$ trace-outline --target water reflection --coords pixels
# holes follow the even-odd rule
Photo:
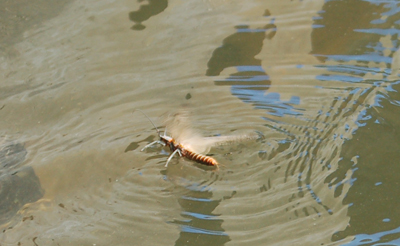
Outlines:
[[[194,183],[189,185],[184,186],[185,192],[178,198],[178,202],[182,209],[181,216],[185,219],[176,219],[170,222],[171,223],[179,225],[180,229],[179,238],[176,240],[175,245],[223,245],[231,240],[229,236],[222,227],[223,221],[218,214],[212,213],[220,204],[222,200],[229,199],[236,193],[234,192],[229,196],[217,200],[213,199],[213,194],[210,187],[206,185]],[[167,175],[167,171],[163,170],[160,174]]]
[[[346,62],[355,61],[362,63],[375,62],[377,63],[382,62],[390,64],[393,53],[397,50],[398,44],[398,20],[400,16],[396,2],[364,1],[359,0],[353,1],[348,0],[344,1],[327,1],[318,15],[314,20],[312,35],[312,49],[311,54],[324,63],[327,59]],[[389,36],[392,47],[387,47],[388,43],[383,43],[381,38],[385,36]],[[385,55],[385,50],[391,52]],[[339,13],[342,18],[337,18]]]
[[[19,165],[24,161],[27,154],[27,152],[23,144],[19,143],[1,143],[1,141],[0,140],[0,175],[2,175],[8,172],[8,173],[13,171],[11,170],[16,170]],[[2,140],[5,141],[7,140]]]
[[[168,223],[179,225],[180,232],[179,236],[174,245],[223,245],[231,240],[228,235],[222,227],[223,221],[218,215],[212,212],[220,205],[221,201],[232,198],[237,193],[234,190],[230,196],[225,196],[221,199],[214,199],[211,186],[205,183],[209,181],[197,182],[188,180],[183,176],[176,177],[176,172],[169,172],[168,169],[164,169],[160,172],[164,179],[170,181],[176,185],[178,189],[184,189],[183,194],[179,193],[176,194],[178,202],[181,207],[181,216],[185,219],[174,219]],[[133,142],[126,148],[125,152],[136,150],[141,143],[148,143],[153,141],[154,137],[150,136],[143,140],[137,142]],[[170,155],[170,153],[164,151],[164,148],[161,149],[161,155],[153,155],[145,160],[159,159],[161,156],[164,162],[166,156]],[[218,179],[218,175],[214,175],[214,173],[210,173],[211,177],[215,177],[212,180]],[[179,182],[175,182],[173,181],[179,178]],[[190,164],[196,164],[190,161]]]
[[[139,9],[140,10],[130,12],[129,15],[129,19],[134,22],[137,23],[131,27],[131,29],[136,30],[141,30],[145,29],[145,26],[141,23],[144,21],[149,19],[149,18],[162,12],[168,7],[168,0],[146,0],[147,4],[142,4]],[[138,2],[142,2],[145,0],[138,0]]]
[[[318,11],[306,9],[308,22],[298,22],[294,11],[284,15],[287,5],[279,11],[279,22],[267,18],[256,24],[238,25],[233,35],[227,35],[208,62],[207,76],[219,76],[213,78],[215,87],[196,74],[199,63],[204,66],[205,61],[195,56],[190,62],[175,59],[177,53],[203,56],[211,45],[207,35],[220,31],[222,24],[215,21],[229,13],[247,18],[250,10],[235,12],[230,9],[214,14],[195,7],[196,19],[184,31],[175,29],[180,39],[172,39],[168,42],[151,32],[155,45],[146,49],[132,49],[132,37],[117,28],[126,20],[124,3],[97,1],[105,5],[88,7],[89,11],[106,14],[107,25],[94,22],[72,22],[80,15],[87,19],[81,2],[55,22],[54,26],[64,26],[54,40],[54,28],[47,26],[25,42],[36,46],[21,44],[20,49],[38,60],[47,60],[49,55],[25,51],[48,50],[58,62],[55,67],[69,66],[72,60],[64,60],[65,53],[75,54],[86,41],[95,56],[88,54],[75,66],[85,68],[65,74],[96,74],[96,78],[84,76],[86,84],[74,77],[69,86],[50,90],[43,87],[39,96],[32,85],[55,80],[46,64],[35,63],[45,75],[30,86],[29,77],[15,77],[12,71],[4,71],[10,85],[2,88],[0,110],[7,121],[2,122],[6,131],[28,113],[34,120],[18,125],[18,131],[24,131],[38,142],[29,160],[39,177],[49,199],[54,199],[45,210],[33,205],[27,216],[35,216],[35,220],[22,222],[12,230],[3,231],[1,241],[9,245],[30,244],[91,245],[95,244],[142,245],[212,245],[234,244],[271,245],[325,245],[338,240],[355,237],[353,244],[396,243],[399,225],[396,190],[398,183],[396,179],[398,152],[398,76],[392,68],[398,48],[397,6],[389,2],[357,1],[328,1],[320,3],[323,9],[315,19],[311,39],[297,55],[313,64],[295,66],[290,58],[293,54],[279,51],[279,58],[283,57],[276,67],[265,67],[268,57],[256,59],[278,42],[290,47],[293,41],[276,39],[291,36],[294,29],[307,28],[299,31],[303,38],[311,29],[309,13]],[[256,125],[272,137],[247,149],[239,147],[220,155],[228,167],[219,171],[226,176],[215,183],[211,173],[181,164],[163,168],[168,153],[141,153],[137,148],[154,140],[155,133],[133,136],[132,132],[141,132],[150,125],[124,116],[134,107],[152,110],[154,114],[162,113],[181,103],[176,95],[186,95],[188,88],[193,88],[186,98],[194,102],[198,110],[214,107],[215,111],[206,111],[199,119],[220,109],[227,115],[207,117],[208,130],[220,126],[224,116],[236,117],[231,129]],[[0,208],[15,214],[12,208],[29,201],[16,197],[33,198],[33,193],[14,192],[37,190],[39,195],[43,192],[37,180],[25,185],[22,181],[35,177],[32,168],[20,169],[19,156],[3,158],[0,162],[18,166],[15,171],[0,173]],[[292,67],[294,76],[279,81],[270,76],[283,67]],[[139,10],[132,19],[140,30],[142,23],[156,12]],[[93,42],[93,29],[97,37],[104,37],[112,29],[118,36],[118,42]],[[31,62],[28,56],[14,63],[20,74],[36,74],[22,65]],[[225,92],[228,87],[234,97],[224,96],[212,102],[206,96]],[[184,0],[174,6],[178,17],[187,6]],[[25,158],[22,145],[5,145]],[[196,18],[205,18],[203,23],[212,22],[214,26],[200,26]],[[52,51],[60,43],[68,44],[58,53]],[[15,97],[15,88],[31,96]],[[135,60],[124,63],[121,54],[125,54]],[[279,23],[279,31],[290,35],[274,36]],[[14,81],[28,81],[17,88]],[[140,63],[143,57],[155,63]],[[40,113],[30,110],[40,104]],[[247,110],[250,105],[262,110]],[[45,139],[36,140],[44,131]],[[94,84],[102,86],[93,92]],[[292,27],[289,19],[297,20]],[[219,195],[232,194],[224,199]],[[73,26],[73,34],[67,27]],[[179,76],[173,73],[179,68]],[[170,52],[175,56],[165,57]]]
[[[350,222],[344,231],[337,232],[333,236],[332,240],[339,240],[351,236],[356,236],[353,242],[346,245],[369,245],[379,242],[391,242],[398,237],[398,228],[400,222],[395,215],[399,201],[393,194],[391,187],[397,187],[397,178],[393,174],[397,168],[392,161],[399,158],[394,142],[398,142],[395,131],[400,127],[395,112],[399,112],[398,105],[399,89],[397,77],[394,81],[389,78],[397,71],[392,71],[393,57],[399,46],[398,38],[400,10],[397,2],[363,1],[327,1],[314,21],[312,36],[312,53],[319,61],[324,62],[330,61],[330,65],[323,65],[315,66],[325,71],[316,78],[324,83],[323,87],[333,89],[330,83],[341,82],[348,83],[349,87],[342,90],[348,91],[348,96],[339,97],[335,100],[339,106],[340,111],[334,113],[339,116],[345,117],[353,114],[357,116],[353,129],[347,127],[355,135],[349,140],[344,141],[342,156],[337,169],[326,178],[325,182],[335,189],[335,196],[341,195],[345,184],[350,182],[351,186],[344,201],[349,207]],[[383,64],[386,69],[380,68],[378,64]],[[373,103],[367,98],[374,98]],[[349,107],[342,114],[344,107]]]
[[[267,110],[270,114],[279,116],[288,115],[297,115],[302,114],[294,109],[294,105],[298,105],[300,101],[299,97],[294,96],[290,100],[286,101],[281,100],[279,93],[266,93],[271,84],[270,78],[261,65],[261,60],[254,57],[263,49],[263,43],[265,39],[271,39],[275,36],[277,29],[274,23],[274,19],[271,19],[271,23],[260,28],[252,29],[245,25],[235,26],[237,32],[224,39],[221,47],[215,49],[207,65],[206,76],[218,76],[224,69],[234,67],[238,72],[232,74],[227,78],[216,80],[214,85],[223,86],[231,86],[231,93],[239,98],[244,102],[253,104],[257,108]],[[269,18],[270,12],[266,10],[264,16]]]
[[[44,192],[41,187],[40,182],[32,167],[29,166],[21,167],[21,165],[25,159],[27,152],[23,145],[19,143],[10,143],[0,148],[0,226],[8,222],[25,204],[37,201],[39,199],[43,196]]]
[[[208,68],[206,72],[206,76],[218,76],[225,68],[232,67],[241,67],[256,68],[255,72],[261,68],[261,60],[255,58],[256,55],[259,54],[263,46],[263,42],[265,38],[272,39],[276,32],[276,26],[272,23],[264,26],[263,28],[251,29],[246,25],[235,26],[237,33],[231,35],[224,39],[222,46],[214,50],[212,56],[207,64]]]
[[[237,27],[238,32],[225,39],[222,46],[216,49],[208,64],[207,76],[218,76],[226,67],[236,67],[238,72],[225,79],[215,81],[215,85],[230,85],[232,94],[245,102],[253,104],[256,108],[268,110],[269,114],[280,117],[293,116],[304,123],[280,125],[278,129],[288,135],[292,145],[281,153],[289,160],[285,168],[285,183],[292,177],[296,177],[298,190],[289,201],[298,200],[309,195],[320,206],[302,207],[294,211],[296,216],[302,211],[307,216],[313,212],[322,215],[321,208],[331,215],[336,212],[332,205],[321,197],[322,193],[317,191],[319,184],[313,183],[317,175],[321,176],[321,168],[326,178],[324,182],[334,189],[335,197],[346,195],[345,203],[349,205],[350,225],[343,231],[334,234],[332,239],[336,241],[363,232],[357,236],[354,242],[361,242],[364,238],[366,244],[393,240],[398,234],[397,229],[399,222],[392,215],[397,213],[388,207],[395,207],[398,201],[388,189],[397,185],[396,177],[386,174],[393,173],[392,160],[398,158],[394,152],[397,140],[395,136],[388,136],[397,130],[395,117],[386,112],[398,112],[399,100],[389,100],[397,90],[390,76],[397,75],[392,71],[393,57],[398,50],[399,8],[397,3],[385,3],[370,1],[327,1],[314,20],[311,43],[312,49],[311,53],[320,63],[330,63],[314,66],[322,72],[315,77],[320,84],[317,88],[339,93],[328,106],[320,109],[315,116],[303,116],[300,109],[292,106],[300,103],[300,97],[293,96],[288,102],[281,102],[278,93],[275,101],[269,101],[266,91],[271,83],[259,60],[253,58],[262,48],[262,36],[240,36],[246,33],[257,33],[256,29],[250,32],[247,26]],[[367,179],[370,169],[383,178],[372,181]],[[248,49],[245,44],[241,45],[239,40],[245,40],[255,46]],[[386,152],[371,158],[376,149],[382,149]],[[383,211],[369,214],[375,207],[382,207]],[[366,160],[363,167],[358,166],[362,159]],[[387,106],[383,99],[387,99],[391,106]],[[381,161],[382,156],[387,157],[385,163]],[[387,230],[386,234],[378,233],[383,229]],[[376,163],[387,164],[380,168]],[[395,121],[388,123],[386,117]],[[371,131],[379,133],[372,137]],[[365,236],[374,232],[376,236]],[[382,139],[376,142],[371,138]],[[386,109],[376,111],[377,107]],[[274,119],[265,117],[269,122]]]
[[[398,150],[400,136],[398,132],[400,128],[400,103],[400,93],[400,81],[395,81],[390,90],[378,97],[376,105],[368,108],[358,122],[360,126],[353,138],[344,145],[343,158],[339,164],[339,168],[327,178],[326,182],[336,189],[336,194],[342,193],[343,181],[348,170],[353,170],[352,185],[343,203],[349,204],[348,214],[351,219],[345,230],[333,234],[333,240],[338,240],[355,235],[354,241],[345,245],[372,245],[379,242],[393,245],[398,244],[400,220],[398,216],[400,210],[399,205],[400,199],[392,189],[399,186],[398,177],[400,170],[397,164],[400,154]]]

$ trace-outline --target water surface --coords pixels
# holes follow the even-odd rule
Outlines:
[[[396,1],[218,1],[64,1],[57,4],[36,0],[29,9],[24,1],[6,2],[0,5],[2,16],[0,65],[2,82],[0,86],[0,197],[1,228],[0,245],[329,245],[399,245],[398,187],[399,129],[398,59],[399,5]],[[160,129],[164,129],[162,118],[182,110],[190,112],[191,127],[205,136],[229,135],[258,132],[264,139],[212,148],[210,154],[222,164],[219,170],[212,170],[182,158],[174,158],[168,167],[164,167],[170,151],[157,145],[142,152],[141,148],[158,137],[155,129],[145,117],[134,109],[145,111]]]

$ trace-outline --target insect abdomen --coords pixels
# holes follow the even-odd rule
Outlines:
[[[187,157],[187,158],[197,162],[203,164],[211,166],[218,166],[218,162],[214,159],[211,157],[195,153],[190,151],[186,151],[186,153],[185,157]]]

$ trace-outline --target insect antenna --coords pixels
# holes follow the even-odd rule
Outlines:
[[[132,113],[134,113],[136,111],[140,111],[151,123],[155,128],[158,134],[158,136],[160,136],[160,132],[159,130],[153,122],[143,111],[139,109],[134,109]]]

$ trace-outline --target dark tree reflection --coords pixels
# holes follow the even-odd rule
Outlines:
[[[148,4],[144,4],[140,6],[139,10],[130,12],[129,15],[129,19],[134,22],[137,23],[130,29],[137,30],[141,30],[145,29],[145,26],[141,23],[143,22],[149,19],[149,18],[162,12],[167,8],[168,4],[168,0],[147,0]],[[142,2],[145,0],[138,0],[138,2]]]

